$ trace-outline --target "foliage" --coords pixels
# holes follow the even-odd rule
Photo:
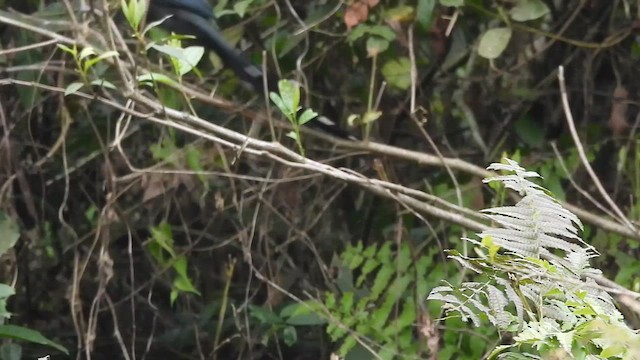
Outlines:
[[[38,331],[24,327],[5,323],[12,315],[7,309],[7,303],[10,297],[15,295],[15,289],[11,286],[0,283],[0,339],[7,340],[18,340],[36,344],[40,344],[55,349],[68,355],[69,353],[65,347],[47,338]],[[13,248],[19,236],[15,222],[7,216],[4,212],[0,211],[0,256],[4,255]],[[21,353],[21,347],[17,344],[4,343],[1,348],[3,352],[8,352],[13,354],[17,354]]]
[[[148,0],[98,2],[47,0],[0,0],[0,105],[0,211],[11,214],[10,230],[0,218],[1,250],[15,248],[16,294],[0,299],[3,307],[18,314],[9,320],[50,335],[69,349],[81,349],[90,357],[105,353],[124,358],[336,358],[339,352],[351,358],[393,357],[407,359],[475,360],[486,357],[497,344],[518,346],[498,349],[550,357],[566,355],[568,344],[577,359],[633,352],[637,336],[624,325],[601,316],[604,300],[580,277],[584,292],[569,288],[579,272],[564,263],[587,259],[608,277],[633,290],[640,291],[639,238],[619,229],[619,218],[600,197],[609,196],[632,222],[640,216],[640,145],[635,118],[639,52],[636,21],[639,4],[628,1],[461,0],[209,1],[222,39],[275,78],[292,79],[270,96],[280,113],[273,114],[216,55],[200,47],[193,35],[163,32],[161,23],[144,20]],[[605,255],[594,259],[575,238],[545,234],[566,250],[549,248],[547,243],[528,249],[529,233],[505,230],[476,241],[483,258],[469,256],[469,241],[460,244],[460,233],[487,224],[476,210],[504,202],[510,194],[496,182],[482,190],[483,165],[505,153],[542,175],[556,199],[580,209],[585,223],[581,238]],[[355,143],[333,142],[304,131],[317,120],[310,108],[369,140]],[[443,281],[443,295],[472,299],[453,306],[482,327],[472,329],[459,317],[441,318],[440,301],[425,302],[426,290]],[[580,140],[574,140],[567,130],[553,74],[560,62],[567,68],[567,86]],[[0,350],[2,359],[38,358],[37,349],[7,338]],[[284,142],[306,157],[295,156],[263,141],[292,126],[295,145]],[[591,164],[606,190],[598,195],[584,167]],[[640,317],[625,309],[626,322],[638,328]],[[445,262],[442,252],[451,247],[458,262]],[[21,336],[44,343],[37,335],[8,328]],[[543,317],[563,310],[574,316],[558,319]],[[462,263],[484,272],[471,279]],[[566,281],[545,293],[555,275]],[[550,254],[576,254],[574,259],[546,258]],[[498,221],[516,221],[503,214],[488,213]],[[273,116],[272,128],[253,126]],[[328,263],[347,248],[339,265]],[[587,163],[578,156],[578,145],[587,153]],[[505,326],[497,335],[490,324]],[[524,276],[519,282],[502,275]]]
[[[155,227],[150,228],[152,236],[149,240],[147,247],[150,253],[156,261],[163,269],[172,268],[175,272],[173,279],[170,297],[171,303],[175,302],[178,296],[182,293],[190,293],[200,295],[199,291],[195,288],[188,274],[188,260],[186,256],[182,254],[178,254],[175,249],[173,237],[171,229],[167,223],[162,223]]]
[[[526,170],[510,159],[506,159],[506,164],[493,163],[488,169],[508,172],[508,174],[485,179],[484,182],[501,182],[506,188],[517,191],[523,198],[514,206],[495,207],[484,211],[490,219],[503,227],[489,229],[479,234],[481,241],[463,239],[478,246],[478,257],[468,257],[454,251],[449,256],[477,274],[482,275],[487,280],[465,282],[456,287],[449,284],[432,289],[428,299],[444,301],[444,311],[458,313],[463,320],[470,319],[476,327],[481,324],[481,316],[487,318],[498,330],[515,333],[514,344],[501,346],[493,352],[494,356],[511,348],[517,348],[530,358],[562,352],[569,356],[581,358],[587,355],[594,359],[607,359],[611,357],[634,358],[640,355],[640,337],[625,324],[611,297],[597,285],[590,276],[602,274],[599,270],[590,267],[589,260],[595,256],[594,249],[583,242],[577,234],[583,225],[576,216],[565,209],[543,188],[527,179],[540,175]],[[508,358],[519,353],[509,351],[499,354],[499,358]]]
[[[268,339],[275,335],[282,338],[285,343],[290,346],[294,345],[298,340],[298,331],[296,327],[325,325],[328,321],[322,314],[322,308],[320,303],[314,300],[304,302],[297,302],[284,307],[277,312],[261,307],[250,305],[250,315],[260,324],[266,327],[263,343],[268,343]]]
[[[357,338],[367,339],[367,343],[372,342],[372,347],[378,351],[376,355],[383,359],[410,358],[418,354],[419,345],[414,336],[414,325],[418,319],[420,306],[418,304],[427,294],[428,288],[425,279],[432,261],[427,255],[414,258],[410,246],[403,242],[396,251],[392,250],[392,242],[387,242],[382,245],[373,245],[363,248],[362,244],[347,247],[340,257],[345,271],[360,273],[352,284],[343,284],[342,294],[328,293],[324,302],[334,321],[329,324],[327,331],[333,341],[341,340],[342,344],[338,352],[342,356],[346,356],[357,344]]]
[[[300,87],[297,83],[287,80],[280,80],[278,83],[278,87],[279,93],[272,92],[269,94],[270,98],[291,124],[293,128],[293,131],[287,135],[295,140],[301,155],[305,156],[301,138],[300,127],[317,117],[319,114],[308,108],[303,111],[300,105]]]

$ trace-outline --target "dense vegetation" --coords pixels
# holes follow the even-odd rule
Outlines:
[[[627,1],[554,0],[250,0],[213,2],[215,19],[227,40],[268,73],[285,79],[278,94],[258,96],[215,56],[192,44],[191,39],[164,32],[143,20],[144,1],[0,0],[0,252],[2,261],[0,285],[1,359],[65,358],[65,350],[77,358],[222,359],[481,359],[506,349],[548,358],[635,358],[639,343],[630,330],[640,327],[640,162],[639,111],[640,3]],[[484,168],[507,157],[540,174],[547,192],[529,183],[521,187],[502,181],[517,194],[481,181],[503,170],[515,171],[520,185],[531,175],[513,163]],[[314,129],[312,116],[294,110],[299,107],[328,116],[362,141],[339,139]],[[489,228],[500,225],[526,232],[534,224],[535,252],[513,232]],[[530,217],[505,206],[538,194]]]

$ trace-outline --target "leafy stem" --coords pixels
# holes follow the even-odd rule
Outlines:
[[[305,154],[301,138],[300,127],[318,116],[316,112],[311,109],[306,109],[303,111],[299,105],[300,103],[300,88],[297,82],[286,80],[280,80],[278,83],[278,87],[279,93],[270,92],[269,96],[272,101],[289,121],[293,127],[293,131],[286,135],[295,140],[300,153],[303,157]]]

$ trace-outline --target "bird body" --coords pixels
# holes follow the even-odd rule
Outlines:
[[[256,92],[264,95],[264,75],[260,68],[255,65],[241,53],[227,42],[213,21],[213,7],[205,0],[150,0],[148,12],[148,21],[164,20],[161,26],[174,33],[194,36],[197,43],[214,52],[221,58],[224,64],[232,69],[238,77],[250,84]],[[317,120],[311,121],[309,125],[341,138],[354,138],[329,119],[323,116],[318,116]],[[267,91],[277,91],[277,82],[275,77],[267,77]]]
[[[180,34],[191,35],[195,37],[197,43],[214,52],[220,57],[225,65],[229,67],[243,80],[247,82],[258,92],[262,92],[263,86],[263,72],[227,42],[221,33],[215,26],[213,20],[213,10],[210,4],[203,0],[151,0],[148,15],[150,22],[167,18],[161,25],[168,30]]]

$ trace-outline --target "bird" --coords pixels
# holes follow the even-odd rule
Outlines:
[[[269,91],[277,91],[278,79],[272,76],[266,76],[266,90],[265,87],[265,76],[262,70],[252,62],[238,50],[226,41],[216,24],[213,15],[213,8],[207,0],[150,0],[146,21],[151,22],[163,20],[159,26],[177,34],[193,36],[197,44],[217,54],[225,65],[233,70],[238,77],[249,84],[256,93],[267,96]],[[338,138],[356,140],[356,138],[340,127],[326,116],[320,115],[308,124]]]

